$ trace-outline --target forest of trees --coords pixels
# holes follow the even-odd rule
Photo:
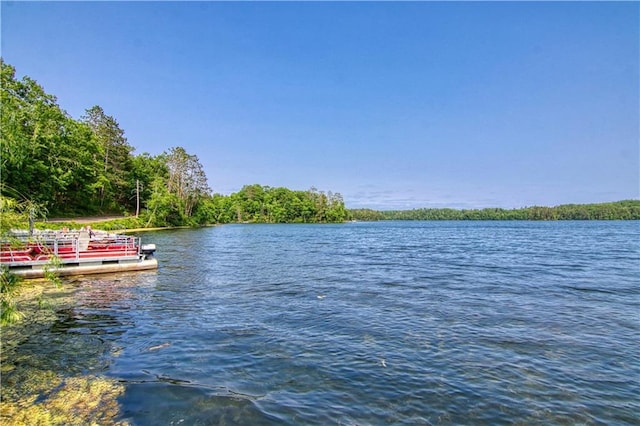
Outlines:
[[[58,105],[56,97],[47,93],[36,81],[28,77],[17,80],[14,67],[1,60],[0,187],[3,210],[12,205],[44,217],[60,216],[67,217],[106,214],[123,214],[137,217],[140,226],[173,226],[236,222],[340,222],[348,218],[341,195],[314,190],[300,191],[251,185],[232,195],[213,195],[199,159],[179,146],[170,148],[160,155],[135,154],[117,120],[98,106],[93,106],[79,119],[72,118]]]
[[[230,195],[213,194],[199,159],[179,146],[170,148],[159,155],[135,154],[117,120],[97,105],[90,108],[78,119],[71,118],[57,103],[56,97],[47,93],[36,81],[28,77],[17,79],[14,68],[0,59],[1,70],[0,205],[2,224],[6,230],[11,211],[38,218],[59,216],[68,217],[104,214],[123,214],[135,219],[131,225],[137,227],[196,225],[239,222],[264,223],[325,223],[352,220],[531,220],[640,219],[640,200],[631,200],[611,203],[546,207],[528,207],[510,210],[495,208],[463,210],[451,209],[418,209],[401,211],[347,210],[340,194],[315,190],[299,191],[253,184],[245,186],[239,191]]]
[[[344,222],[349,217],[342,196],[338,193],[325,193],[313,188],[307,191],[295,191],[285,188],[273,188],[255,184],[244,186],[240,191],[229,196],[214,195],[210,201],[204,204],[198,213],[213,219],[212,222],[219,223],[243,222],[262,223],[313,223]]]
[[[349,210],[351,217],[356,220],[367,221],[392,220],[640,220],[640,200],[626,200],[617,202],[590,204],[570,204],[553,207],[543,207],[537,206],[514,209],[488,208],[482,209],[459,209],[441,208],[381,211],[366,209]]]

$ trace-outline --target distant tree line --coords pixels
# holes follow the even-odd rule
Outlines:
[[[213,195],[199,159],[181,147],[173,147],[159,155],[153,156],[147,153],[136,155],[118,122],[97,105],[87,109],[85,115],[77,120],[69,116],[57,103],[56,97],[48,93],[31,77],[15,78],[15,68],[0,59],[1,70],[0,159],[0,187],[2,207],[15,206],[16,213],[51,217],[56,216],[69,217],[113,213],[131,215],[140,227],[191,225],[237,222],[333,222],[345,220],[347,214],[341,195],[314,190],[300,191],[251,185],[230,196]]]
[[[408,210],[396,210],[382,211],[367,209],[353,209],[348,211],[352,219],[364,221],[395,220],[640,220],[640,200],[624,200],[616,202],[591,204],[569,204],[552,207],[545,207],[537,206],[514,209],[491,208],[475,209],[427,208]]]

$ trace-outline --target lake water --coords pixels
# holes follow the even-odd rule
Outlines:
[[[59,321],[24,344],[24,351],[37,346],[57,370],[105,375],[119,380],[127,387],[120,401],[122,419],[136,425],[299,424],[329,425],[456,424],[640,424],[640,224],[636,222],[383,222],[330,225],[230,225],[211,228],[144,233],[143,239],[158,246],[159,271],[88,277],[74,280],[76,307],[60,314]]]

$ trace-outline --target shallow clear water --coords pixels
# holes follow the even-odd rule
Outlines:
[[[231,225],[212,228],[145,233],[143,239],[158,246],[159,271],[75,279],[77,306],[52,327],[24,344],[49,348],[47,358],[70,373],[98,371],[123,382],[127,388],[121,400],[122,418],[136,425],[179,424],[373,424],[640,424],[640,227],[638,222],[384,222],[331,225]]]

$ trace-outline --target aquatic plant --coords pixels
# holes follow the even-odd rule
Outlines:
[[[69,288],[63,290],[51,286],[46,280],[36,280],[21,286],[14,300],[20,305],[25,320],[4,325],[2,331],[2,351],[0,355],[1,400],[0,409],[0,425],[127,425],[126,421],[117,420],[120,409],[118,399],[125,390],[124,385],[116,380],[93,374],[82,375],[87,371],[100,371],[94,367],[94,352],[72,345],[67,345],[65,351],[84,354],[73,361],[80,364],[75,370],[64,369],[59,359],[62,353],[48,352],[44,355],[37,343],[33,344],[33,338],[43,331],[51,328],[60,318],[60,313],[72,306],[74,290]],[[42,299],[49,305],[49,309],[42,309]],[[90,342],[82,340],[78,344]]]
[[[127,421],[116,421],[119,411],[119,406],[117,399],[124,391],[124,386],[115,380],[94,376],[90,376],[63,378],[49,371],[44,371],[30,381],[31,392],[14,400],[6,399],[3,391],[3,399],[0,411],[0,422],[5,426],[23,425],[127,425]]]
[[[25,315],[18,307],[17,298],[25,288],[20,284],[24,283],[22,278],[12,273],[4,266],[0,266],[0,325],[4,326],[18,322],[23,319]],[[61,267],[61,262],[57,257],[53,257],[48,264],[44,266],[45,280],[48,284],[54,284],[57,289],[62,288],[62,283],[55,268]],[[38,297],[38,305],[40,309],[45,309],[50,307],[41,291]]]

